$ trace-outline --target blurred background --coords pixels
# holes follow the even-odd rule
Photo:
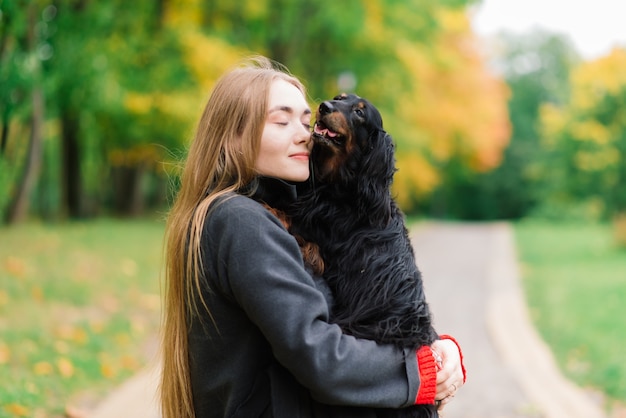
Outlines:
[[[400,1],[348,1],[321,5],[295,0],[229,2],[192,0],[139,2],[73,0],[52,2],[3,0],[0,13],[0,215],[9,225],[31,217],[48,221],[91,218],[104,215],[141,216],[166,207],[171,198],[167,183],[173,181],[205,99],[217,77],[247,55],[259,52],[284,64],[307,84],[312,106],[342,91],[354,91],[372,101],[381,109],[387,129],[397,142],[398,169],[394,188],[406,213],[454,219],[515,219],[530,215],[616,218],[626,208],[625,121],[622,112],[626,79],[626,53],[619,43],[609,47],[616,34],[626,41],[623,28],[611,29],[607,17],[620,15],[594,2],[597,17],[584,9],[574,14],[581,3],[454,0]],[[532,17],[568,23],[572,27],[525,27]],[[597,46],[582,36],[578,46],[567,32],[590,34],[605,41]],[[513,31],[493,33],[494,29],[508,27]]]
[[[507,220],[518,226],[524,260],[533,279],[529,293],[536,318],[546,334],[562,325],[541,323],[552,309],[563,311],[568,303],[584,317],[577,299],[554,305],[567,281],[555,281],[556,297],[544,300],[546,281],[532,266],[533,238],[562,233],[556,243],[585,243],[559,262],[585,272],[579,281],[586,284],[591,273],[601,289],[597,296],[600,305],[608,293],[614,298],[598,322],[616,339],[606,367],[594,372],[590,358],[608,357],[587,347],[597,334],[589,332],[585,341],[554,341],[563,345],[561,364],[577,378],[616,399],[626,400],[626,373],[622,364],[625,323],[615,320],[626,299],[626,111],[626,31],[618,1],[499,0],[353,0],[318,3],[302,0],[163,0],[148,1],[94,0],[0,0],[0,220],[0,416],[72,416],[71,405],[90,405],[114,385],[141,368],[154,351],[153,337],[159,321],[159,283],[163,221],[176,190],[178,171],[203,106],[217,77],[250,54],[262,54],[283,63],[306,84],[311,107],[343,91],[353,91],[376,104],[398,148],[394,192],[408,217],[470,221]],[[583,269],[571,262],[594,255]],[[576,273],[562,272],[570,280]]]

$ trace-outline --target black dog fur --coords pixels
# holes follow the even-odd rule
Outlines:
[[[312,137],[314,145],[311,157],[312,170],[311,179],[290,212],[291,232],[300,239],[301,245],[317,244],[324,266],[309,255],[311,251],[303,251],[306,261],[324,277],[333,292],[332,321],[354,336],[413,349],[433,343],[437,339],[424,293],[421,276],[416,264],[403,214],[392,197],[391,186],[395,170],[394,145],[391,137],[383,129],[382,117],[377,109],[368,101],[353,94],[343,94],[320,104],[316,116],[316,123]],[[376,412],[379,417],[439,417],[435,405],[417,405],[401,409],[382,409]]]

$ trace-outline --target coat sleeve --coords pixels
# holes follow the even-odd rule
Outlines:
[[[343,334],[337,325],[329,323],[329,309],[325,299],[304,267],[298,244],[277,219],[255,201],[238,195],[219,205],[209,216],[205,225],[205,238],[210,244],[213,257],[217,256],[217,286],[240,306],[261,331],[270,344],[277,360],[292,373],[299,382],[309,389],[318,401],[329,404],[395,408],[414,405],[419,387],[419,374],[415,352],[409,350],[403,351],[392,345],[384,345]]]

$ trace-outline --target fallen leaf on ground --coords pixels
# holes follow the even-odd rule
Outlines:
[[[5,405],[4,408],[5,410],[14,416],[23,417],[31,415],[30,414],[30,410],[25,406],[20,404],[14,403],[10,403],[12,404]]]
[[[10,350],[7,344],[4,343],[0,343],[0,364],[5,364],[10,360],[11,354]]]
[[[68,378],[74,375],[74,367],[72,363],[68,358],[62,357],[57,362],[57,367],[59,370],[59,372],[63,377]]]
[[[43,361],[36,363],[33,367],[34,373],[37,375],[47,375],[52,373],[53,372],[53,368],[51,364],[48,362]]]

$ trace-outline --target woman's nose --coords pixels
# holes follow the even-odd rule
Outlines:
[[[303,127],[298,131],[297,135],[297,139],[299,143],[307,143],[311,141],[311,131],[308,129],[303,125],[300,125]]]

